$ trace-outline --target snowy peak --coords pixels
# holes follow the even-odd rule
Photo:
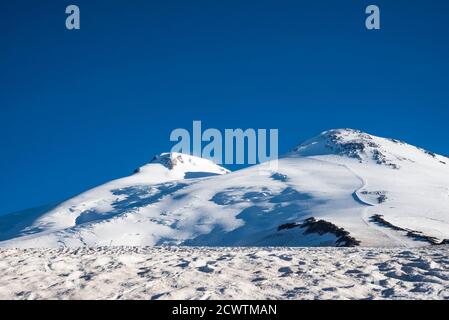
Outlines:
[[[352,129],[328,130],[297,147],[294,151],[278,160],[276,173],[272,168],[262,164],[227,174],[228,170],[208,160],[180,153],[164,153],[157,156],[149,163],[139,168],[133,175],[112,181],[83,193],[51,208],[34,210],[2,217],[0,221],[0,247],[29,247],[141,245],[234,246],[398,246],[409,247],[449,243],[449,159],[397,140],[378,137]]]
[[[307,141],[294,150],[298,154],[307,156],[314,155],[325,155],[327,154],[343,156],[355,159],[361,162],[373,161],[379,164],[383,164],[398,170],[399,165],[392,161],[387,156],[385,151],[382,147],[383,143],[374,137],[366,133],[352,129],[333,129],[322,133],[317,137]]]
[[[170,153],[164,153],[154,156],[150,163],[140,168],[135,171],[136,174],[146,175],[151,174],[155,171],[155,167],[163,168],[170,175],[182,179],[198,178],[229,173],[230,171],[220,166],[209,160],[185,154],[172,152]]]
[[[207,159],[180,153],[172,152],[170,153],[164,153],[157,155],[152,159],[151,163],[159,163],[165,166],[170,170],[174,170],[178,168],[191,169],[207,169],[217,173],[229,173],[230,171],[224,168],[219,166],[213,162]]]
[[[321,156],[340,156],[357,160],[361,163],[373,163],[395,169],[400,169],[404,163],[423,163],[432,162],[439,165],[446,165],[447,158],[408,144],[399,140],[377,137],[361,131],[352,129],[332,129],[321,133],[320,135],[305,142],[294,149],[292,154],[306,157]]]

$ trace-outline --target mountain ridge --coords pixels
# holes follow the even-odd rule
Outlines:
[[[302,143],[278,160],[278,170],[273,172],[269,162],[232,172],[208,160],[178,153],[163,153],[135,171],[133,175],[112,181],[87,191],[62,203],[45,213],[39,214],[25,226],[19,214],[1,217],[0,247],[36,247],[128,245],[249,246],[348,246],[413,247],[445,243],[449,237],[449,166],[445,157],[394,139],[382,138],[352,129],[332,129]]]

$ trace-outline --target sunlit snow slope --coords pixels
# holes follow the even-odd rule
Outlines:
[[[449,159],[393,139],[385,139],[350,129],[329,130],[299,146],[279,160],[277,171],[267,163],[231,173],[207,160],[180,154],[163,154],[131,176],[110,182],[64,202],[52,209],[44,208],[8,215],[0,218],[0,247],[104,246],[111,245],[184,245],[207,246],[419,246],[445,244],[449,238]]]

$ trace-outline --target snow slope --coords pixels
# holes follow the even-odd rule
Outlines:
[[[449,262],[447,246],[411,249],[359,248],[251,248],[119,247],[44,249],[0,249],[0,299],[181,299],[213,299],[218,300],[239,299],[270,300],[287,299],[449,299]]]
[[[63,203],[48,211],[32,211],[26,215],[16,214],[0,218],[0,247],[60,247],[126,245],[251,246],[337,246],[414,247],[446,243],[449,238],[449,159],[396,140],[377,137],[351,129],[328,130],[302,144],[278,160],[276,173],[268,162],[231,173],[207,160],[180,154],[163,154],[131,176],[111,182],[88,191]]]

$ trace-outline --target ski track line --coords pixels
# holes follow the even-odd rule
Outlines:
[[[369,202],[365,200],[359,195],[359,191],[367,188],[367,182],[364,178],[359,175],[352,169],[346,165],[342,164],[347,170],[355,176],[362,182],[362,186],[355,190],[352,195],[353,195],[354,200],[366,206],[362,211],[361,218],[367,226],[380,232],[384,235],[388,237],[392,242],[399,244],[399,246],[406,247],[408,243],[402,239],[391,232],[382,227],[376,225],[369,220],[369,213],[368,211],[369,207],[376,207],[376,205]]]
[[[360,216],[361,219],[366,226],[372,230],[376,231],[391,240],[392,244],[398,245],[402,247],[406,247],[407,242],[384,229],[384,228],[377,226],[369,220],[369,215],[368,208],[377,206],[363,199],[359,196],[359,191],[366,188],[368,184],[366,180],[345,164],[336,163],[320,159],[314,159],[328,164],[335,165],[342,167],[359,180],[361,184],[352,194],[353,199],[358,203],[364,206],[364,207]]]

